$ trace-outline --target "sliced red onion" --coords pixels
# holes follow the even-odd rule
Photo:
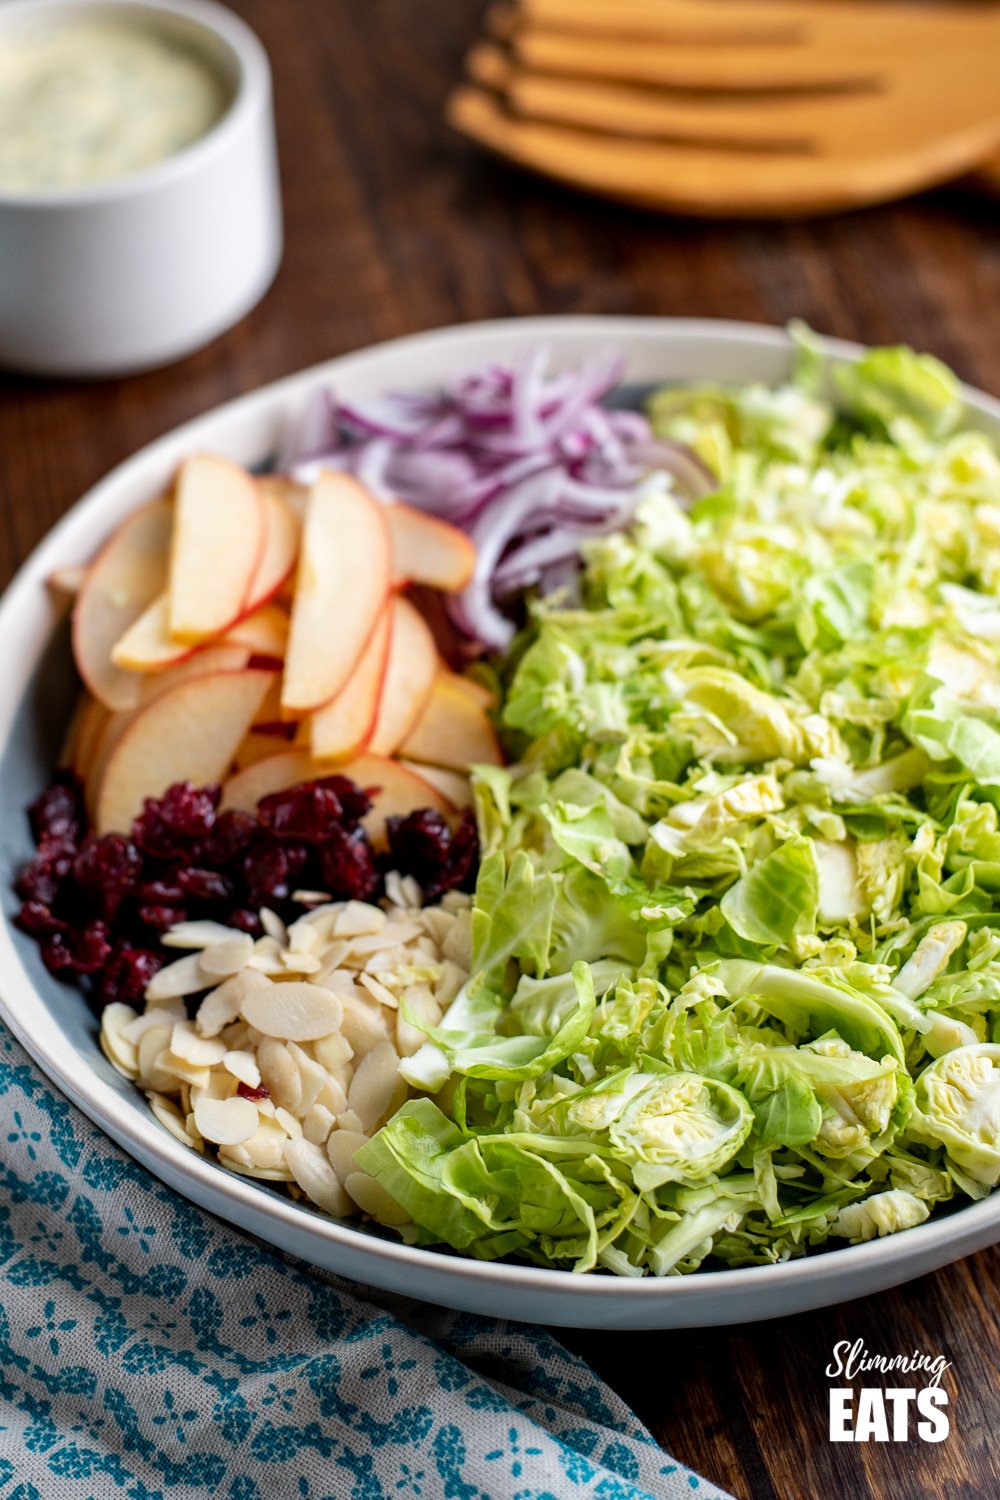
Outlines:
[[[513,636],[513,625],[496,605],[496,597],[536,583],[543,588],[573,581],[581,542],[629,523],[642,481],[654,470],[669,473],[682,497],[693,500],[715,488],[715,477],[698,456],[684,445],[656,440],[641,412],[603,406],[603,402],[621,379],[623,366],[618,356],[592,357],[575,370],[548,374],[548,350],[536,346],[512,368],[496,365],[463,377],[437,392],[410,392],[343,404],[325,389],[314,392],[282,450],[282,467],[307,482],[324,467],[338,467],[356,475],[380,498],[402,500],[461,526],[477,544],[477,567],[471,587],[448,604],[457,626],[485,649],[503,648]]]

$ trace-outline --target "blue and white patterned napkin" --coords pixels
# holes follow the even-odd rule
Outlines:
[[[620,1399],[544,1331],[394,1301],[390,1310],[358,1295],[355,1288],[282,1257],[187,1203],[132,1162],[51,1087],[5,1030],[0,1027],[0,1500],[462,1500],[720,1500],[720,1491],[668,1457]]]

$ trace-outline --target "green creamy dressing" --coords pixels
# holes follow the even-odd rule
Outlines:
[[[15,192],[73,188],[122,177],[159,164],[204,136],[220,118],[229,103],[229,91],[207,60],[155,29],[113,20],[71,20],[42,28],[0,33],[0,191]]]

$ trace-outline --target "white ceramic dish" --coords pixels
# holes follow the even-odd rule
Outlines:
[[[231,97],[227,110],[203,138],[160,164],[126,177],[79,188],[0,194],[0,364],[32,373],[97,376],[128,373],[178,360],[226,330],[254,306],[272,281],[281,257],[282,232],[269,65],[260,41],[236,15],[209,0],[6,0],[0,8],[0,29],[48,26],[66,18],[124,19],[157,29],[200,51],[218,72]]]
[[[227,404],[160,439],[111,473],[69,513],[28,561],[0,604],[0,748],[0,791],[7,814],[0,836],[5,912],[0,928],[0,1014],[52,1080],[102,1128],[158,1177],[200,1205],[310,1263],[357,1280],[452,1307],[536,1322],[622,1329],[725,1324],[776,1317],[873,1293],[934,1269],[1000,1239],[1000,1193],[898,1235],[774,1266],[710,1272],[662,1280],[631,1280],[477,1261],[410,1247],[320,1215],[198,1156],[178,1143],[153,1119],[141,1094],[114,1072],[98,1050],[94,1021],[78,993],[47,976],[33,945],[9,924],[14,902],[6,886],[12,864],[30,852],[19,809],[42,787],[58,746],[72,689],[70,655],[43,579],[55,568],[88,558],[123,514],[161,489],[182,456],[196,449],[215,449],[249,465],[266,461],[276,447],[285,419],[318,380],[333,382],[342,395],[357,398],[430,383],[494,359],[509,359],[539,340],[550,345],[558,363],[570,363],[599,348],[616,347],[627,359],[629,381],[704,379],[777,381],[789,372],[790,346],[783,332],[762,327],[691,320],[568,318],[478,324],[419,335],[337,359]],[[971,419],[1000,437],[1000,402],[966,390]],[[829,351],[836,360],[851,360],[857,349],[831,340]]]

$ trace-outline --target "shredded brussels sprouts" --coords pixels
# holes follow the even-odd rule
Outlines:
[[[630,527],[587,543],[579,592],[529,600],[527,627],[496,669],[509,765],[475,777],[483,858],[474,905],[472,979],[406,1069],[429,1096],[407,1103],[357,1158],[408,1211],[420,1243],[446,1243],[467,1254],[634,1276],[780,1261],[817,1247],[911,1229],[949,1199],[982,1196],[1000,1182],[1000,457],[988,436],[964,427],[958,384],[938,362],[902,349],[875,351],[831,380],[808,342],[798,381],[783,387],[664,389],[648,407],[657,435],[690,444],[718,477],[718,487],[688,508],[665,476],[649,480]]]

